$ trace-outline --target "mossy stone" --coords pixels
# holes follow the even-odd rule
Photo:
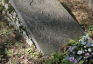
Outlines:
[[[5,0],[5,3],[8,3],[9,1],[10,0]]]
[[[19,26],[20,31],[21,29],[25,31],[26,31],[26,27],[24,26]]]
[[[8,7],[8,9],[7,9],[9,12],[10,13],[15,9],[10,5],[12,4],[9,4]]]

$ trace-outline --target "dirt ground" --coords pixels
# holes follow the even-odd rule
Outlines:
[[[14,27],[10,25],[9,25],[8,21],[5,20],[3,16],[0,15],[0,64],[32,64],[35,62],[32,60],[36,60],[39,56],[36,57],[36,56],[33,58],[31,58],[31,54],[27,51],[30,47],[31,50],[33,48],[29,46],[24,40],[18,31],[16,31]],[[34,47],[33,52],[37,52],[39,51],[35,48]]]
[[[60,2],[67,10],[73,17],[75,19],[76,19],[84,30],[89,33],[89,32],[92,33],[90,36],[92,38],[93,38],[93,12],[93,8],[90,8],[88,5],[88,1],[90,0],[59,0]],[[90,29],[91,29],[92,29],[91,31]],[[90,27],[91,27],[92,28],[90,28]]]
[[[0,11],[0,64],[43,64],[40,60],[44,61],[43,60],[43,57],[41,53],[39,53],[39,52],[36,47],[35,49],[33,46],[31,47],[26,43],[20,34],[16,29],[15,31],[15,27],[10,25],[10,24],[6,19],[5,21],[3,14],[2,16]],[[81,26],[86,32],[90,33],[90,36],[93,40],[93,9],[89,8],[88,5],[88,0],[59,0],[60,2],[67,10],[73,17],[74,19],[78,21]],[[36,52],[40,54],[36,54],[36,55],[32,53],[35,53]],[[35,55],[34,56],[32,59],[31,55]]]

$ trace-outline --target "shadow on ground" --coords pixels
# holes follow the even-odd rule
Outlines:
[[[69,9],[65,3],[61,3],[63,6],[69,13],[77,22],[78,24],[78,22],[75,16],[72,12],[70,8]]]
[[[5,45],[4,44],[0,44],[0,63],[2,64],[6,64],[4,63],[8,62],[8,58],[6,53],[5,52]]]
[[[13,55],[12,58],[14,55],[12,54],[14,54],[13,52],[15,51],[11,50],[15,47],[17,50],[19,46],[22,46],[20,45],[26,43],[23,39],[21,35],[20,35],[18,31],[17,32],[13,26],[9,26],[9,25],[8,21],[5,20],[3,15],[0,14],[0,64],[4,64],[8,62],[9,62],[10,58],[12,57],[9,55]],[[23,48],[26,48],[24,45]],[[15,54],[15,56],[17,56],[17,54]],[[21,42],[22,41],[24,42]],[[17,43],[18,43],[18,44],[17,45]],[[9,50],[10,50],[10,51],[9,52]],[[10,64],[11,63],[9,63],[9,64]]]

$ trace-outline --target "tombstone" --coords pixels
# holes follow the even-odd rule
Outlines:
[[[88,6],[91,8],[93,8],[93,0],[89,0]]]
[[[32,35],[29,37],[31,37],[34,43],[39,50],[41,50],[41,52],[47,56],[48,56],[52,53],[54,53],[57,49],[58,51],[60,47],[69,42],[68,38],[69,39],[70,38],[75,40],[76,38],[74,37],[79,37],[85,34],[84,33],[84,32],[80,26],[67,11],[57,0],[10,0],[10,2],[14,8],[17,13],[23,24],[24,26],[25,24],[28,35]]]

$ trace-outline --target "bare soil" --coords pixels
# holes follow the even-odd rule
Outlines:
[[[9,26],[9,25],[8,21],[4,19],[4,16],[0,15],[0,64],[33,64],[35,60],[36,61],[39,57],[40,56],[35,56],[32,58],[31,59],[31,55],[28,51],[27,53],[27,49],[31,48],[32,49],[24,40],[18,31],[17,32],[13,26]],[[33,52],[37,52],[39,51],[35,48],[34,47]]]
[[[90,36],[93,40],[93,30],[89,30],[89,28],[91,25],[93,29],[93,8],[90,8],[88,5],[88,1],[90,0],[59,0],[60,2],[67,10],[73,17],[81,26],[85,31],[89,33],[89,32],[92,33]]]

